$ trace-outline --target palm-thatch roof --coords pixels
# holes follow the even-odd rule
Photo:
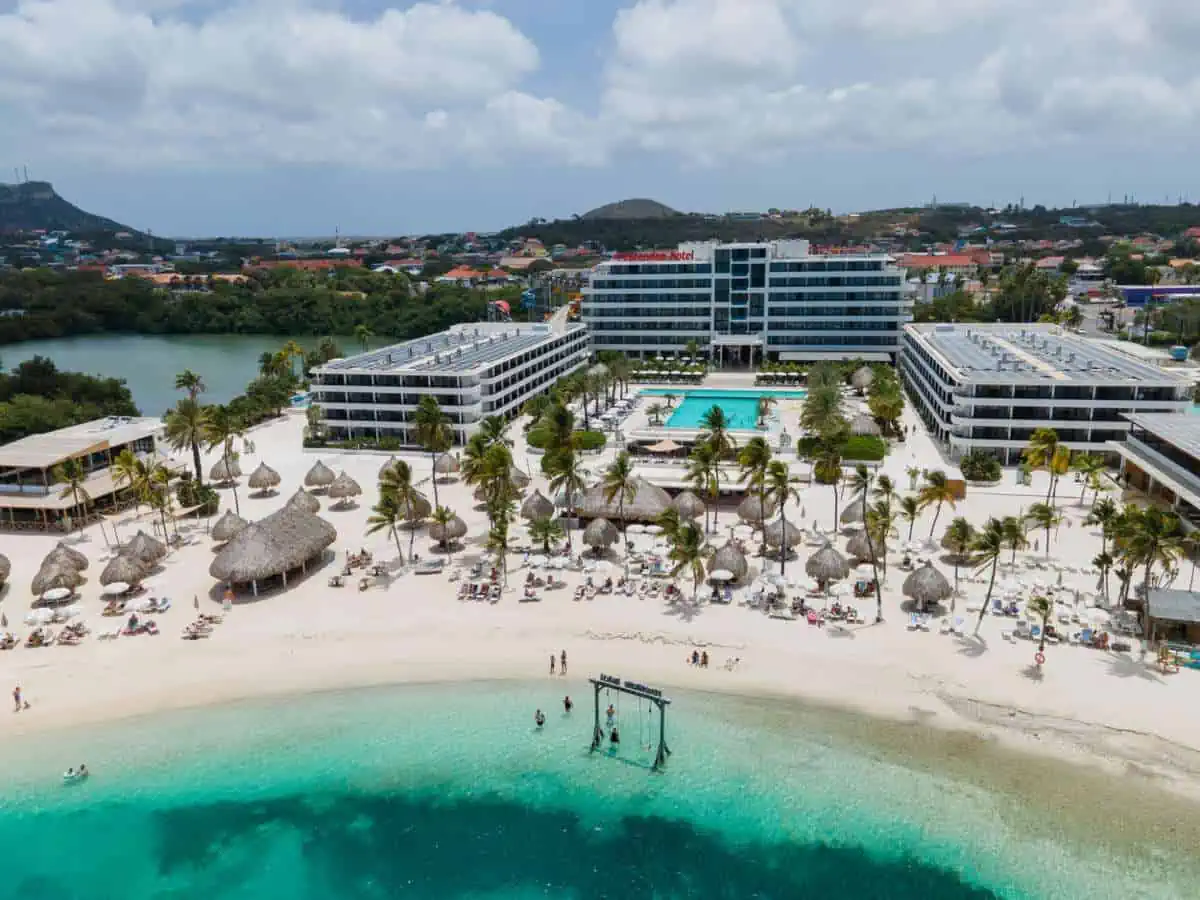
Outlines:
[[[625,497],[622,511],[620,494],[613,496],[611,502],[606,499],[604,484],[599,484],[587,490],[577,502],[577,508],[580,515],[586,518],[598,518],[619,519],[622,515],[626,521],[654,522],[671,504],[671,498],[665,490],[641,478],[634,480],[634,493],[632,497]]]
[[[132,540],[124,547],[124,552],[137,558],[147,564],[153,564],[167,555],[167,548],[165,544],[143,531],[139,530]]]
[[[209,476],[210,481],[221,483],[227,483],[235,480],[243,474],[237,459],[230,457],[227,464],[225,459],[218,460],[210,469]]]
[[[327,466],[322,462],[318,460],[312,467],[305,476],[304,481],[304,486],[310,488],[324,488],[329,486],[335,479],[335,473]]]
[[[734,574],[734,580],[741,580],[748,574],[749,564],[744,554],[733,544],[726,544],[715,553],[709,563],[708,568],[709,573],[724,569]]]
[[[315,515],[320,509],[320,501],[314,496],[302,488],[298,488],[294,495],[289,500],[287,505],[295,507]]]
[[[930,605],[937,604],[951,596],[953,589],[947,578],[928,561],[907,577],[902,588],[903,594],[913,599],[923,609]]]
[[[866,390],[873,382],[875,377],[873,372],[868,366],[863,366],[854,372],[851,378],[851,383],[854,388],[858,390]]]
[[[7,580],[11,572],[11,562],[7,556],[0,554],[0,585],[3,585]]]
[[[350,498],[361,495],[362,491],[361,486],[352,478],[342,471],[330,485],[328,489],[328,493],[330,497],[338,500]]]
[[[605,518],[599,517],[590,522],[583,534],[583,542],[588,546],[595,548],[610,546],[618,541],[619,533],[614,525]]]
[[[32,594],[41,595],[55,588],[66,588],[73,590],[83,582],[84,576],[76,569],[62,561],[43,565],[32,580],[31,585]]]
[[[853,435],[861,435],[878,436],[883,432],[872,416],[860,413],[853,418],[850,423],[850,429]]]
[[[768,499],[765,504],[761,503],[758,495],[752,494],[746,497],[737,508],[737,515],[744,522],[761,527],[763,523],[774,515],[776,508],[774,502]]]
[[[434,473],[438,475],[447,475],[457,473],[460,469],[460,464],[458,459],[450,453],[445,453],[437,457],[434,464]]]
[[[770,547],[780,547],[784,545],[791,547],[801,543],[803,539],[803,532],[791,523],[786,521],[781,516],[766,526],[764,534],[766,542]]]
[[[404,519],[409,522],[418,522],[430,516],[433,511],[432,504],[424,494],[418,491],[413,491],[413,495],[408,503],[403,505]]]
[[[555,508],[553,503],[538,491],[534,491],[522,504],[520,511],[522,517],[532,521],[549,518],[555,514]]]
[[[89,560],[84,554],[60,541],[53,550],[49,552],[42,562],[43,566],[52,563],[62,562],[80,571],[86,570],[89,565]]]
[[[881,562],[887,550],[869,541],[865,530],[860,530],[853,535],[847,543],[846,550],[849,555],[856,559],[868,562]]]
[[[140,559],[128,553],[123,552],[114,557],[105,567],[99,578],[100,584],[106,586],[114,583],[121,582],[131,585],[140,583],[148,573],[148,565]]]
[[[290,504],[285,504],[282,508],[260,520],[250,523],[219,551],[210,565],[210,576],[231,584],[254,582],[285,573],[321,553],[336,540],[337,532],[331,524]]]
[[[847,503],[841,513],[839,520],[842,525],[850,525],[864,522],[867,509],[865,494],[860,493]]]
[[[396,457],[392,456],[379,468],[378,476],[381,480],[386,473],[396,465],[397,461]]]
[[[429,534],[434,540],[443,545],[459,540],[467,534],[469,526],[457,515],[444,524],[434,522],[429,527]]]
[[[827,545],[809,558],[805,564],[805,571],[811,577],[820,581],[838,580],[846,577],[849,573],[849,566],[847,560],[831,546]]]
[[[671,502],[671,506],[684,518],[693,519],[705,514],[706,506],[702,500],[690,491],[685,491],[677,495]]]
[[[514,465],[511,469],[510,474],[510,478],[513,484],[518,490],[523,491],[530,485],[531,481],[530,476],[518,468]]]
[[[264,491],[268,491],[278,486],[281,482],[281,477],[276,471],[264,463],[261,463],[250,476],[248,482],[249,487],[254,490]]]
[[[249,523],[231,510],[227,510],[213,527],[211,534],[215,541],[224,542],[231,540]]]

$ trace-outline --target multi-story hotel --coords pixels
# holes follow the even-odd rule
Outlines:
[[[885,255],[813,255],[807,240],[782,240],[773,242],[724,244],[714,242],[681,244],[677,251],[617,254],[595,267],[583,292],[582,318],[589,328],[594,350],[614,350],[641,357],[682,353],[692,340],[716,360],[751,364],[761,359],[805,361],[855,358],[892,362],[899,349],[901,326],[910,319],[911,301],[904,295],[903,272]]]
[[[1161,414],[1131,414],[1127,416],[1131,426],[1125,440],[1110,447],[1122,458],[1121,471],[1128,484],[1169,505],[1180,517],[1187,531],[1200,529],[1200,416]]]
[[[409,447],[417,443],[412,419],[422,396],[434,396],[448,418],[457,443],[465,443],[485,416],[513,416],[527,399],[548,389],[555,380],[585,365],[589,354],[586,328],[560,320],[547,324],[483,323],[457,326],[441,333],[330,362],[311,371],[312,402],[321,408],[323,426],[331,438],[392,438]]]
[[[1035,428],[1053,427],[1063,443],[1072,449],[1112,456],[1112,441],[1122,441],[1130,428],[1126,413],[1183,413],[1190,404],[1188,380],[1170,371],[1146,365],[1108,347],[1106,342],[1076,336],[1050,324],[945,324],[906,324],[899,367],[910,396],[934,436],[948,446],[954,459],[976,450],[988,451],[1006,464],[1017,464]]]

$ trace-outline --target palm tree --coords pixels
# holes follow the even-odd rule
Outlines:
[[[1092,565],[1099,569],[1101,578],[1102,593],[1107,606],[1109,599],[1108,579],[1109,573],[1115,562],[1114,557],[1106,551],[1103,551],[1092,559]]]
[[[116,486],[125,485],[133,496],[136,510],[140,504],[148,478],[148,470],[144,463],[127,447],[112,462],[113,479]]]
[[[697,603],[699,585],[704,576],[705,539],[699,528],[693,523],[685,523],[677,530],[671,543],[669,558],[675,565],[671,573],[674,578],[684,572],[689,572],[693,580],[693,603]]]
[[[1070,457],[1070,450],[1060,444],[1057,432],[1051,428],[1038,428],[1032,434],[1028,445],[1023,454],[1026,460],[1032,468],[1043,468],[1047,470],[1049,477],[1046,499],[1047,504],[1051,502],[1056,484],[1059,469],[1065,469]]]
[[[354,327],[354,337],[360,346],[362,351],[366,353],[371,338],[374,337],[374,333],[368,325],[360,323]]]
[[[760,509],[766,510],[767,476],[773,456],[770,447],[765,438],[756,436],[750,439],[744,447],[739,451],[737,460],[740,467],[740,474],[748,489],[754,491],[759,499]],[[766,552],[765,533],[764,529],[762,552],[764,556]]]
[[[906,540],[911,542],[915,523],[921,512],[921,506],[918,497],[914,495],[906,495],[900,498],[900,514],[901,518],[908,522],[908,531]]]
[[[876,500],[890,500],[898,495],[893,480],[886,474],[878,474],[875,480],[875,485],[872,495]]]
[[[962,562],[971,549],[976,536],[974,528],[965,517],[956,517],[949,524],[943,538],[943,546],[950,550],[954,560],[955,596],[957,595],[959,584],[959,569]],[[954,600],[952,596],[952,612],[954,607]]]
[[[484,418],[480,423],[477,434],[482,435],[485,448],[497,443],[512,447],[514,442],[507,435],[509,424],[502,416],[491,415]]]
[[[653,425],[657,426],[661,424],[661,418],[667,410],[662,404],[654,403],[648,406],[646,411],[648,416],[651,420]]]
[[[1091,487],[1095,489],[1099,484],[1099,476],[1106,470],[1106,464],[1101,456],[1089,454],[1082,454],[1075,457],[1071,466],[1083,476],[1083,488],[1081,492],[1080,502],[1081,506],[1085,499],[1087,490]],[[1094,503],[1098,497],[1093,497]]]
[[[628,578],[628,562],[627,525],[624,513],[625,502],[632,499],[636,494],[636,485],[632,461],[627,451],[622,450],[605,471],[602,481],[603,494],[606,503],[611,503],[616,499],[621,528],[625,562],[625,574]]]
[[[175,388],[178,390],[186,390],[190,399],[195,400],[199,393],[206,391],[206,386],[201,376],[186,368],[182,373],[175,375]]]
[[[64,487],[59,495],[61,498],[72,497],[72,511],[78,509],[82,503],[85,509],[91,498],[83,485],[87,477],[87,473],[82,462],[79,458],[68,458],[53,468],[52,473],[53,480],[57,483],[62,483]]]
[[[449,450],[452,440],[448,417],[441,409],[436,398],[430,395],[423,395],[413,416],[416,440],[424,450],[430,454],[431,467],[435,464],[438,455]],[[434,507],[440,506],[438,494],[436,472],[433,477]]]
[[[673,407],[678,398],[676,394],[671,393],[663,394],[663,398],[666,403],[667,409],[669,412]]]
[[[896,514],[889,497],[878,501],[865,511],[864,532],[868,545],[875,584],[877,605],[876,623],[883,623],[882,606],[882,580],[880,576],[881,569],[885,578],[887,569],[886,554],[887,550],[886,545],[888,539],[894,532]]]
[[[574,508],[574,498],[586,490],[586,482],[578,454],[573,447],[569,446],[553,455],[549,461],[550,488],[553,493],[563,492],[568,526],[565,530],[568,548],[572,548],[571,535],[569,524]]]
[[[1006,516],[1001,522],[1005,544],[1011,549],[1010,567],[1015,569],[1015,556],[1018,551],[1027,548],[1029,544],[1026,535],[1024,524],[1020,518],[1015,516]]]
[[[305,354],[303,349],[295,340],[288,340],[279,351],[281,360],[289,375],[294,375],[294,360],[298,359],[303,363]]]
[[[838,445],[832,442],[820,442],[816,448],[813,466],[813,473],[821,481],[832,485],[834,497],[833,528],[837,530],[839,517],[840,493],[839,486],[843,479],[842,460],[840,449]]]
[[[1038,654],[1043,654],[1046,642],[1046,630],[1051,616],[1054,610],[1054,605],[1046,596],[1034,595],[1027,600],[1026,609],[1027,613],[1031,613],[1040,619],[1040,639],[1038,649]]]
[[[845,431],[847,425],[843,409],[844,403],[840,388],[834,384],[813,386],[810,378],[810,386],[801,411],[800,423],[806,432],[828,440]]]
[[[701,420],[701,428],[706,433],[703,441],[711,446],[719,460],[727,458],[732,455],[735,444],[729,433],[729,423],[723,408],[714,404],[703,416]]]
[[[378,487],[381,497],[390,497],[403,512],[406,520],[410,522],[410,547],[409,556],[412,557],[416,530],[412,505],[421,497],[414,484],[412,467],[406,460],[398,459],[391,465],[385,468],[379,476]]]
[[[233,455],[234,441],[245,435],[245,424],[243,418],[232,410],[229,405],[215,405],[207,408],[208,414],[202,436],[209,453],[217,447],[221,448],[222,461],[228,471]],[[240,503],[237,491],[236,478],[233,482],[233,493],[235,501],[235,511],[240,512]]]
[[[455,512],[447,507],[437,506],[431,515],[431,521],[442,528],[441,534],[445,535],[445,530],[447,525],[456,518]],[[452,556],[451,549],[451,545],[444,538],[438,542],[440,548]]]
[[[1038,503],[1032,505],[1025,515],[1030,528],[1040,528],[1046,531],[1046,555],[1049,555],[1051,540],[1051,531],[1061,523],[1062,519],[1055,508],[1050,503]]]
[[[1120,511],[1113,500],[1105,498],[1094,502],[1084,522],[1084,526],[1100,525],[1102,530],[1102,553],[1107,553],[1109,541],[1113,535],[1113,531],[1120,516]]]
[[[260,376],[268,377],[279,374],[279,359],[278,355],[270,351],[263,351],[258,358],[258,369]]]
[[[562,526],[557,520],[549,517],[537,519],[531,523],[528,530],[531,537],[535,541],[541,541],[543,545],[543,550],[545,554],[550,554],[550,544],[563,538],[564,530]]]
[[[972,563],[982,568],[990,565],[990,575],[987,593],[973,632],[978,635],[982,622],[990,607],[995,581],[998,562],[1005,548],[1002,523],[993,516],[987,522],[982,530],[977,533],[971,545],[971,549],[974,555]]]
[[[405,509],[402,503],[396,495],[382,490],[378,500],[371,509],[371,513],[367,519],[366,534],[373,534],[383,531],[388,531],[392,536],[396,546],[400,562],[403,563],[404,559],[399,539],[398,526],[404,520]],[[410,559],[412,554],[410,537]]]
[[[678,531],[685,524],[677,509],[670,505],[656,518],[655,523],[662,529],[662,533],[668,542],[673,542]]]
[[[202,485],[202,473],[200,447],[205,438],[209,416],[209,408],[200,404],[195,398],[188,397],[179,400],[173,410],[169,411],[165,419],[165,431],[167,443],[176,451],[190,447],[198,485]]]
[[[1126,541],[1126,554],[1131,566],[1145,565],[1143,583],[1143,601],[1148,604],[1151,576],[1154,565],[1160,565],[1165,569],[1172,568],[1185,553],[1185,540],[1180,519],[1177,514],[1164,511],[1156,507],[1148,507],[1131,516]],[[1149,615],[1145,615],[1146,635],[1149,639]]]
[[[922,509],[936,504],[935,516],[931,525],[929,535],[932,539],[944,503],[948,503],[953,511],[956,507],[956,495],[954,489],[949,483],[945,472],[941,470],[933,470],[924,472],[926,484],[919,491],[918,497]]]
[[[780,460],[772,460],[769,464],[765,479],[766,483],[766,495],[773,503],[777,505],[785,538],[787,533],[786,504],[791,500],[800,503],[799,492],[793,487],[790,481],[790,471],[787,465]],[[781,576],[785,574],[786,561],[790,549],[784,540],[780,548]]]
[[[694,360],[700,357],[700,346],[697,340],[693,339],[689,339],[685,344],[685,354]]]
[[[706,504],[705,515],[705,530],[708,531],[708,507],[711,500],[714,510],[714,529],[716,520],[716,510],[715,505],[719,497],[719,483],[723,475],[717,453],[713,445],[706,441],[699,441],[695,445],[689,458],[689,466],[686,477]]]

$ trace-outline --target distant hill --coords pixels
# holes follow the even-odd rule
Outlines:
[[[30,181],[18,184],[0,184],[0,233],[37,230],[64,230],[76,233],[114,232],[127,231],[137,234],[134,230],[110,219],[81,210],[60,196],[49,182]]]
[[[654,200],[642,198],[634,198],[607,204],[580,215],[580,220],[619,220],[660,219],[680,215],[678,211]]]

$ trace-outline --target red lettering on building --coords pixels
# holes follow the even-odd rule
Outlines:
[[[694,253],[690,251],[648,251],[646,252],[630,252],[614,253],[612,259],[615,261],[640,262],[644,261],[649,262],[694,261]]]

